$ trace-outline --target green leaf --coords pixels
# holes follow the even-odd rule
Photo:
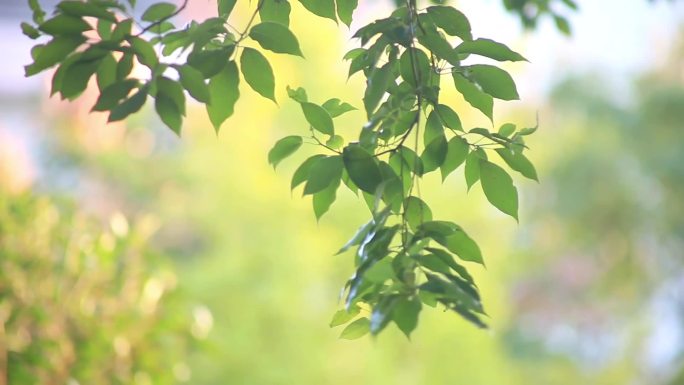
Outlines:
[[[261,47],[276,53],[290,54],[303,57],[299,44],[295,35],[285,26],[281,24],[273,22],[263,22],[251,28],[249,36],[260,44]]]
[[[344,165],[350,178],[355,185],[362,190],[370,194],[375,194],[376,190],[382,179],[379,167],[372,155],[357,144],[349,144],[343,151],[343,157]]]
[[[523,56],[501,43],[489,39],[479,38],[472,41],[465,41],[456,47],[456,51],[461,54],[474,54],[490,58],[499,61],[528,61]]]
[[[307,180],[312,166],[316,161],[326,156],[324,155],[318,154],[310,157],[303,162],[297,169],[294,173],[291,182],[291,189],[293,190],[299,185]]]
[[[465,163],[465,169],[464,173],[468,191],[480,178],[480,162],[479,164],[480,157],[476,151],[472,151],[466,156]]]
[[[220,73],[211,78],[209,83],[210,101],[206,106],[208,114],[217,133],[222,123],[233,114],[236,101],[239,99],[239,81],[238,68],[234,61],[229,61]]]
[[[303,102],[301,105],[302,110],[307,121],[315,130],[327,135],[334,135],[334,126],[331,115],[322,107],[313,103]]]
[[[182,123],[182,115],[179,108],[171,97],[169,97],[162,93],[158,93],[155,99],[155,110],[165,124],[179,136]]]
[[[118,80],[122,80],[126,78],[132,71],[134,63],[133,62],[134,55],[131,53],[126,53],[122,55],[122,56],[117,65],[116,72],[116,77]]]
[[[569,36],[573,33],[571,29],[570,24],[566,18],[558,15],[554,15],[554,21],[559,31],[560,31],[567,36]]]
[[[337,22],[336,16],[335,1],[333,0],[299,0],[300,3],[308,10],[314,14],[321,17],[328,18],[336,22]]]
[[[370,321],[366,318],[360,318],[355,321],[349,324],[342,332],[340,336],[341,339],[353,340],[362,337],[370,332]]]
[[[337,0],[336,3],[337,9],[337,13],[339,18],[343,23],[349,27],[352,21],[353,15],[354,10],[358,7],[358,0]]]
[[[453,78],[456,89],[462,94],[465,100],[475,108],[479,110],[487,116],[491,121],[493,118],[493,101],[492,96],[483,92],[474,84],[460,74],[455,72],[454,71]]]
[[[273,71],[267,59],[258,51],[252,48],[244,47],[240,59],[241,70],[246,81],[250,86],[254,90],[264,97],[276,101],[274,96],[275,88],[275,81]]]
[[[303,103],[308,102],[308,97],[305,89],[301,87],[296,88],[298,89],[292,89],[288,84],[287,88],[287,92],[289,97],[295,101],[299,103]]]
[[[173,14],[176,10],[176,5],[166,2],[160,2],[151,5],[143,14],[141,18],[143,21],[152,22],[156,22],[163,19],[167,18]]]
[[[383,330],[385,326],[390,322],[393,310],[398,298],[395,296],[391,296],[382,298],[373,308],[371,315],[370,326],[370,332],[374,335],[376,335]]]
[[[119,121],[124,119],[130,115],[137,112],[141,109],[145,102],[147,98],[148,94],[148,87],[144,87],[140,89],[139,88],[138,92],[115,107],[111,112],[108,119],[109,122]]]
[[[495,164],[480,158],[480,177],[483,190],[485,195],[491,204],[503,212],[518,220],[518,197],[517,190],[513,184],[512,179],[505,170]]]
[[[363,274],[364,278],[371,282],[381,284],[388,280],[397,279],[393,269],[392,264],[392,260],[386,257],[375,263]]]
[[[62,97],[67,99],[72,100],[82,93],[86,88],[90,79],[95,73],[100,65],[101,61],[99,60],[90,60],[88,61],[78,61],[69,66],[62,81],[61,93]]]
[[[199,51],[192,52],[188,57],[187,63],[194,68],[198,70],[203,74],[204,78],[212,78],[224,69],[234,48],[232,46],[222,49]]]
[[[236,3],[236,0],[218,0],[218,12],[219,16],[226,18],[230,15]]]
[[[323,158],[316,161],[310,168],[307,182],[304,188],[304,195],[314,194],[322,191],[333,184],[338,184],[342,175],[343,163],[341,157],[336,155]]]
[[[129,41],[139,62],[144,65],[151,69],[155,69],[159,63],[159,60],[152,44],[149,42],[139,37],[131,37]]]
[[[332,98],[325,102],[322,106],[330,115],[333,118],[337,117],[345,113],[356,110],[356,108],[349,104],[345,102],[341,102],[341,100],[337,98]]]
[[[403,204],[404,212],[403,214],[404,218],[411,228],[415,230],[424,222],[432,221],[432,212],[428,205],[418,197],[410,196],[405,199]]]
[[[513,152],[507,149],[497,149],[496,151],[501,157],[509,166],[513,170],[517,171],[526,177],[533,180],[538,181],[538,178],[536,170],[533,164],[520,152]]]
[[[289,17],[291,10],[291,6],[288,0],[264,0],[259,11],[260,18],[262,22],[273,22],[281,24],[285,26],[289,26]]]
[[[475,81],[482,89],[486,93],[496,98],[504,100],[518,100],[519,96],[517,92],[516,86],[511,76],[505,71],[495,66],[478,64],[467,67],[469,71],[469,77]]]
[[[401,76],[406,82],[415,87],[426,84],[430,75],[430,68],[431,70],[430,60],[424,51],[413,48],[408,48],[402,55],[399,61]]]
[[[314,213],[318,221],[329,209],[332,204],[336,198],[336,192],[340,184],[340,179],[337,179],[337,181],[332,183],[328,187],[323,190],[319,192],[314,194],[312,200]]]
[[[105,3],[75,1],[62,1],[57,6],[62,12],[66,14],[80,17],[87,16],[108,20],[114,22],[118,22],[114,14],[106,10]]]
[[[31,39],[36,39],[40,37],[41,35],[39,31],[34,27],[30,24],[23,21],[20,25],[23,34]]]
[[[462,124],[460,119],[457,113],[451,108],[443,104],[438,104],[435,108],[435,110],[444,125],[448,127],[453,130],[463,131]]]
[[[326,145],[331,148],[334,149],[338,149],[342,147],[344,143],[344,138],[341,136],[337,135],[333,135],[326,141]]]
[[[179,82],[172,80],[169,78],[161,76],[156,78],[157,94],[161,94],[172,100],[182,115],[185,115],[185,95],[182,87]]]
[[[484,263],[481,252],[478,245],[461,229],[459,228],[455,233],[443,239],[437,239],[437,241],[453,253],[459,256],[459,258],[466,261],[475,262],[484,265]]]
[[[458,37],[465,41],[472,40],[471,26],[467,18],[463,13],[452,7],[448,6],[433,6],[427,8],[428,13],[436,25],[449,35]]]
[[[287,157],[291,155],[299,149],[303,143],[302,137],[298,136],[287,136],[277,141],[273,148],[269,152],[268,157],[268,161],[275,169],[280,162]]]
[[[198,101],[204,103],[210,103],[210,91],[208,86],[205,82],[202,73],[198,70],[188,65],[176,67],[179,74],[179,79],[183,87],[187,90],[190,95]]]
[[[448,143],[447,155],[441,166],[441,170],[442,180],[444,181],[448,175],[458,168],[466,159],[469,149],[469,143],[460,137],[453,137]]]
[[[367,86],[363,100],[365,109],[369,119],[377,107],[394,78],[391,67],[389,63],[378,69],[374,70],[367,80]]]
[[[343,309],[338,310],[333,316],[329,326],[334,327],[345,324],[350,321],[354,318],[360,313],[360,309],[356,306],[352,306],[349,310]]]
[[[424,133],[423,138],[425,145],[431,142],[436,138],[444,135],[444,128],[438,114],[433,110],[428,116],[426,121]]]
[[[25,67],[25,75],[28,77],[36,74],[61,62],[62,61],[85,41],[85,37],[78,35],[80,36],[58,36],[53,39],[44,46],[42,48],[36,57],[34,63]]]
[[[99,66],[97,70],[97,82],[100,92],[110,85],[116,82],[116,70],[117,64],[116,60],[112,54],[107,54],[101,61]]]
[[[424,168],[423,171],[426,173],[433,171],[440,167],[446,159],[448,151],[448,144],[444,135],[440,135],[431,141],[426,147],[421,156]]]
[[[92,111],[107,111],[116,107],[121,100],[127,97],[134,88],[138,85],[138,81],[134,79],[128,79],[114,83],[104,89],[101,93]]]
[[[505,137],[508,137],[515,132],[516,128],[516,125],[511,123],[506,123],[501,126],[498,131],[498,134]]]
[[[59,14],[53,18],[46,21],[39,26],[38,29],[50,35],[56,36],[61,35],[79,35],[84,32],[93,29],[87,22],[85,22],[82,18],[63,14]]]
[[[394,307],[392,315],[393,320],[402,332],[409,338],[411,333],[416,327],[418,323],[418,317],[422,307],[420,299],[418,297],[406,298],[401,298],[399,299]]]

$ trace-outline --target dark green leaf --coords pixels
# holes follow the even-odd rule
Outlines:
[[[312,200],[314,213],[318,221],[329,209],[332,204],[336,198],[336,192],[340,184],[340,179],[337,179],[337,181],[331,184],[323,190],[314,194]],[[341,177],[341,171],[340,174]]]
[[[373,156],[357,144],[350,144],[343,151],[343,159],[346,170],[354,184],[364,191],[370,194],[375,194],[377,188],[383,179],[378,166]]]
[[[291,155],[298,150],[301,146],[303,142],[302,138],[299,136],[287,136],[287,137],[280,139],[269,152],[268,157],[268,161],[275,169],[280,162],[287,157]]]
[[[88,16],[108,20],[113,22],[117,22],[115,15],[107,10],[104,3],[75,1],[61,1],[57,7],[64,13],[70,15],[82,17],[83,16]]]
[[[155,99],[155,110],[163,122],[177,134],[180,135],[182,120],[181,112],[173,99],[162,93],[158,93]]]
[[[448,148],[448,144],[444,135],[441,135],[432,140],[426,147],[421,156],[424,168],[424,174],[435,170],[441,166],[446,159]]]
[[[188,57],[188,64],[202,73],[205,79],[213,77],[225,69],[226,63],[228,63],[229,58],[235,48],[231,47],[222,49],[192,52]]]
[[[453,130],[463,131],[462,124],[459,117],[455,111],[451,108],[443,104],[438,104],[435,109],[443,124]]]
[[[80,35],[81,33],[92,29],[93,28],[86,22],[82,18],[63,14],[59,14],[53,18],[46,21],[39,26],[39,30],[40,30],[50,35],[56,36],[61,35]]]
[[[25,75],[28,77],[36,74],[62,61],[85,41],[85,37],[78,35],[80,36],[59,36],[53,39],[44,46],[42,48],[35,59],[34,63],[25,67]]]
[[[134,88],[138,85],[138,81],[134,79],[128,79],[114,83],[103,90],[100,95],[93,109],[95,111],[106,111],[115,108],[121,100],[127,97]]]
[[[179,82],[170,79],[166,77],[156,77],[157,94],[161,94],[172,100],[181,114],[181,115],[185,115],[185,95],[182,87]]]
[[[394,77],[392,73],[392,70],[389,63],[382,67],[373,71],[367,81],[367,86],[363,100],[365,109],[367,113],[368,119],[373,113],[382,99]]]
[[[463,260],[484,264],[481,252],[478,246],[460,227],[455,233],[441,240],[437,241],[448,249],[448,250],[457,255]]]
[[[403,204],[404,212],[404,218],[411,228],[415,230],[424,222],[432,221],[432,214],[431,210],[427,204],[419,198],[414,196],[410,196],[405,199]]]
[[[308,179],[309,173],[312,166],[317,160],[325,156],[321,154],[317,154],[310,157],[303,162],[297,169],[294,173],[291,182],[291,188],[292,190],[302,183]]]
[[[340,181],[343,167],[343,163],[340,156],[330,156],[317,160],[310,168],[307,182],[304,189],[304,195],[314,194],[324,190],[332,184],[336,184]]]
[[[120,104],[115,107],[110,113],[108,121],[110,122],[119,121],[124,119],[130,115],[140,110],[144,104],[148,95],[148,87],[142,87],[139,91],[129,98],[125,100]]]
[[[219,16],[224,17],[228,17],[231,13],[236,3],[236,0],[218,0],[218,12]]]
[[[99,66],[97,70],[97,81],[98,87],[100,91],[104,90],[107,87],[112,84],[117,80],[116,75],[117,62],[113,55],[107,54],[101,61]]]
[[[426,84],[430,75],[430,68],[431,70],[430,60],[424,51],[413,48],[408,48],[402,55],[399,62],[400,66],[400,72],[403,79],[408,83],[415,87]]]
[[[25,22],[23,22],[20,24],[22,31],[23,34],[31,39],[36,39],[41,36],[40,32],[34,27],[30,24]]]
[[[86,88],[90,79],[95,73],[100,65],[101,61],[99,60],[91,60],[89,61],[79,61],[69,66],[62,82],[61,93],[62,97],[67,99],[72,100],[82,93]]]
[[[137,37],[131,37],[129,41],[134,51],[139,62],[144,65],[151,69],[155,69],[159,63],[159,60],[152,44],[144,39]]]
[[[179,74],[179,78],[182,85],[188,92],[190,95],[198,101],[204,103],[210,103],[210,91],[208,86],[205,82],[202,73],[198,70],[188,65],[176,67]]]

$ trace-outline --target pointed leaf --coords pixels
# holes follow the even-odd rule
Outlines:
[[[246,82],[250,85],[251,88],[266,98],[273,100],[275,103],[275,98],[274,94],[275,88],[275,83],[273,71],[267,59],[258,51],[252,48],[244,47],[240,59],[241,69]]]
[[[260,44],[261,47],[276,53],[290,54],[303,57],[297,38],[287,27],[281,24],[273,22],[263,22],[251,28],[249,36]]]
[[[217,133],[222,123],[233,114],[236,101],[239,99],[239,81],[238,68],[234,61],[230,61],[221,71],[221,72],[212,78],[209,83],[210,101],[206,106],[208,114]]]
[[[302,137],[298,136],[287,136],[277,141],[273,148],[269,152],[268,157],[268,161],[275,169],[280,162],[287,157],[291,155],[298,150],[301,146],[303,142]]]
[[[517,190],[513,184],[512,179],[505,170],[495,164],[480,158],[480,177],[483,190],[489,202],[503,212],[514,217],[517,221],[518,217],[518,197]]]

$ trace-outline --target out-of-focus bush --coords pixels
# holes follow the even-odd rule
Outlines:
[[[196,312],[194,323],[189,307],[176,287],[176,277],[170,269],[163,267],[163,260],[146,247],[146,242],[157,226],[151,218],[143,218],[131,226],[123,215],[115,214],[106,226],[78,212],[69,204],[31,196],[9,197],[0,193],[0,378],[0,383],[17,384],[170,384],[190,379],[190,372],[182,357],[197,344],[193,335],[203,337],[211,325],[211,318],[204,311]]]

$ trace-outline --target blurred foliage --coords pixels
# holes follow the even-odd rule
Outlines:
[[[176,276],[170,268],[160,265],[160,258],[149,250],[147,241],[157,225],[149,217],[131,226],[123,215],[115,214],[106,230],[67,203],[27,195],[13,196],[2,194],[0,198],[0,369],[5,368],[8,384],[170,384],[189,377],[189,369],[183,359],[194,343],[191,334],[191,316],[188,304],[176,290]]]

